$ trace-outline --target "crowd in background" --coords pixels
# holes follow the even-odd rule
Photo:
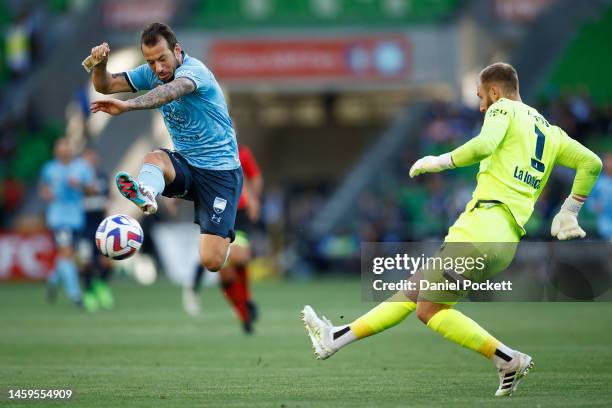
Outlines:
[[[36,111],[32,105],[26,108],[23,116],[13,117],[4,117],[3,123],[0,129],[0,228],[9,226],[16,212],[22,205],[27,194],[36,183],[41,165],[50,158],[54,141],[64,133],[61,124],[43,124],[38,118]]]
[[[448,228],[463,210],[475,185],[476,166],[410,179],[407,170],[417,158],[427,154],[439,154],[453,149],[478,133],[482,122],[482,114],[468,107],[441,102],[432,102],[427,109],[422,120],[418,150],[408,149],[400,154],[383,169],[373,185],[361,192],[349,215],[332,233],[308,243],[308,250],[319,265],[330,260],[342,262],[358,257],[360,242],[383,242],[443,239]],[[560,125],[567,133],[599,154],[604,161],[604,170],[590,199],[581,214],[580,222],[591,238],[612,239],[612,206],[606,198],[612,194],[612,106],[597,107],[585,92],[581,92],[541,102],[535,106],[551,123]],[[2,198],[0,202],[1,227],[6,227],[11,217],[23,203],[28,193],[35,190],[39,168],[30,164],[49,157],[53,141],[61,134],[60,128],[40,127],[33,111],[29,119],[3,127],[0,133],[0,174]],[[285,224],[281,227],[284,245],[300,242],[308,238],[309,224],[333,192],[335,187],[322,180],[319,185],[297,186],[273,192],[264,208],[264,224],[266,220],[266,208],[270,209],[267,225],[273,224],[276,231],[279,223]],[[574,172],[557,166],[526,227],[529,239],[548,239],[550,222],[571,188]],[[26,154],[32,160],[21,160]]]
[[[25,6],[18,9],[11,18],[11,14],[6,10],[2,14],[11,19],[3,21],[4,40],[3,45],[4,56],[3,61],[3,71],[6,71],[5,77],[13,81],[23,79],[28,75],[34,65],[40,61],[42,56],[42,43],[44,12],[41,6],[30,7]]]
[[[447,229],[463,210],[475,185],[476,166],[410,180],[407,169],[418,158],[427,154],[440,154],[450,150],[477,134],[481,126],[482,114],[465,106],[432,101],[423,117],[418,149],[408,149],[386,166],[383,177],[377,177],[376,182],[360,194],[348,217],[331,233],[309,244],[318,259],[346,259],[358,255],[360,242],[442,239]],[[28,104],[17,117],[0,115],[0,228],[7,228],[29,194],[35,191],[40,164],[50,157],[53,143],[62,133],[62,127],[41,123],[34,108]],[[578,91],[567,95],[557,95],[549,100],[542,99],[535,106],[550,122],[559,125],[571,136],[601,155],[605,164],[604,172],[592,197],[581,216],[581,224],[592,237],[612,239],[612,212],[603,197],[609,197],[612,171],[612,157],[604,158],[606,151],[612,153],[612,104],[597,107],[585,91]],[[0,21],[3,37],[1,44],[0,82],[17,83],[27,77],[33,65],[44,58],[41,45],[45,16],[49,12],[57,13],[67,10],[67,1],[57,1],[45,6],[38,5],[9,8],[4,2]],[[274,224],[283,223],[284,242],[288,245],[308,237],[308,225],[334,190],[334,186],[323,180],[317,185],[284,187],[284,192],[270,196],[268,207],[275,209]],[[570,189],[573,172],[566,169],[557,169],[542,195],[526,228],[530,239],[547,239],[550,222],[558,207]],[[8,102],[0,93],[0,114]]]
[[[429,106],[422,120],[419,149],[405,151],[384,169],[371,186],[363,191],[345,219],[331,234],[311,242],[308,250],[316,266],[334,259],[339,270],[347,260],[357,261],[361,242],[395,242],[423,240],[442,240],[448,228],[464,209],[476,184],[477,165],[412,179],[408,175],[409,168],[416,159],[427,154],[440,154],[451,150],[477,134],[482,124],[482,113],[466,107],[436,101]],[[604,162],[604,169],[580,217],[580,223],[592,239],[612,240],[612,204],[609,199],[612,193],[612,106],[597,107],[587,93],[578,92],[548,100],[543,99],[535,106],[550,122],[563,128],[568,134],[596,152]],[[535,207],[533,215],[526,226],[528,240],[550,240],[550,223],[570,190],[575,171],[557,166]],[[297,241],[303,238],[309,223],[322,206],[326,189],[320,188],[289,196],[289,214],[286,230],[290,240]]]
[[[8,228],[16,211],[23,205],[25,195],[32,192],[27,189],[35,184],[41,164],[51,157],[53,143],[63,132],[61,124],[42,123],[32,101],[33,97],[25,98],[25,103],[17,109],[13,106],[15,101],[10,97],[11,93],[20,92],[20,88],[23,84],[48,54],[44,48],[45,38],[49,34],[50,20],[70,11],[75,2],[67,0],[35,1],[9,1],[0,1],[0,169],[0,228]]]

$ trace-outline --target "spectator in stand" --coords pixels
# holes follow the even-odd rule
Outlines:
[[[13,79],[21,79],[30,71],[31,62],[30,34],[28,26],[28,16],[27,12],[22,12],[14,23],[9,26],[6,33],[6,59],[10,74]]]
[[[24,191],[23,186],[19,180],[17,180],[13,177],[9,177],[4,180],[3,185],[0,189],[2,194],[1,203],[3,208],[9,213],[17,211],[21,205],[23,200]]]

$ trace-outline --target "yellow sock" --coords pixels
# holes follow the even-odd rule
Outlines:
[[[386,301],[378,305],[367,313],[360,317],[350,324],[350,328],[358,340],[359,339],[381,332],[398,324],[416,309],[416,304],[406,297],[402,292],[398,292]]]
[[[470,318],[458,311],[453,309],[443,309],[438,312],[431,318],[427,324],[428,327],[444,336],[445,338],[462,346],[478,352],[487,358],[492,359],[497,348],[501,343]]]

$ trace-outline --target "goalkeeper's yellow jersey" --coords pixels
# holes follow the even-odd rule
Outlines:
[[[461,167],[480,162],[480,167],[477,177],[477,186],[473,193],[471,205],[478,200],[497,200],[507,205],[518,225],[522,228],[531,216],[535,203],[542,192],[555,164],[578,169],[572,191],[575,194],[588,195],[599,173],[601,162],[595,154],[570,137],[560,128],[551,124],[535,109],[521,102],[502,98],[490,106],[486,113],[482,129],[479,135],[450,153],[455,166]]]

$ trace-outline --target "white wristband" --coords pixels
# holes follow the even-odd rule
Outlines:
[[[455,166],[452,160],[451,154],[450,152],[441,155],[437,157],[439,163],[441,167],[445,170],[454,168]]]
[[[565,210],[575,214],[577,216],[584,203],[583,201],[576,200],[572,195],[568,196],[560,209]]]

